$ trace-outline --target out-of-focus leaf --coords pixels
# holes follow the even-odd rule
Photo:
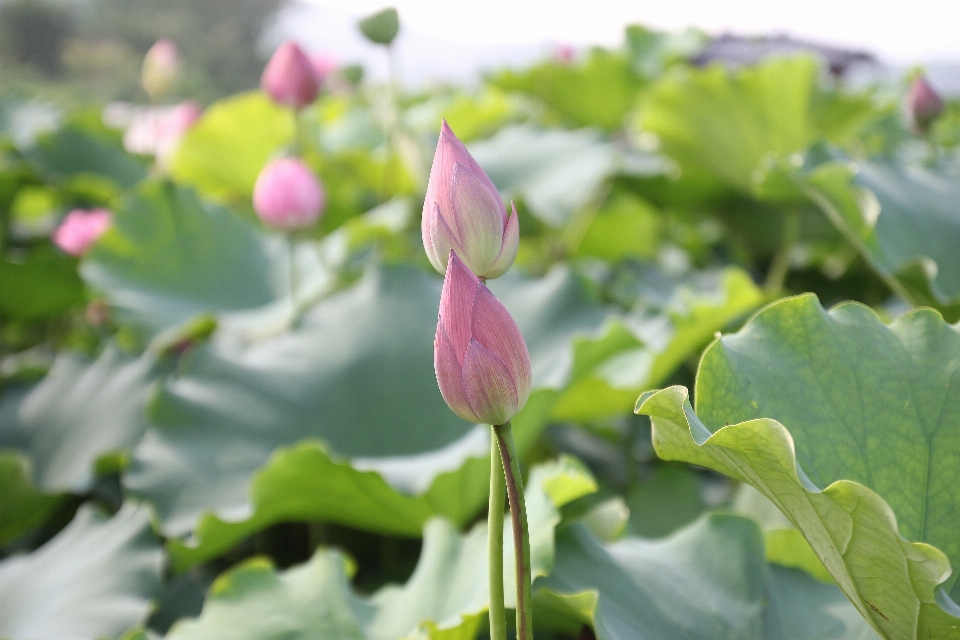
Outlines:
[[[955,176],[933,169],[900,166],[884,161],[854,163],[843,161],[831,161],[818,166],[807,173],[794,176],[800,187],[818,204],[830,219],[865,256],[872,267],[886,277],[896,279],[909,295],[921,303],[938,307],[952,322],[960,318],[960,219],[960,186]]]
[[[42,524],[61,501],[59,497],[45,495],[37,491],[31,482],[28,461],[22,453],[11,451],[0,451],[0,546],[7,544]]]
[[[816,133],[810,118],[811,100],[815,89],[818,69],[812,58],[775,59],[734,73],[717,64],[701,69],[678,69],[650,87],[640,113],[642,129],[655,133],[660,139],[662,152],[678,162],[682,170],[708,174],[737,189],[753,194],[756,187],[756,173],[767,159],[804,151]]]
[[[747,640],[868,640],[876,636],[836,587],[819,583],[797,571],[768,566],[764,560],[763,539],[751,520],[734,516],[712,514],[660,542],[630,537],[603,547],[580,524],[559,531],[553,574],[538,582],[537,602],[554,614],[565,609],[568,616],[593,625],[599,640],[698,640],[704,638],[727,638]]]
[[[358,25],[362,33],[372,42],[376,44],[388,45],[392,42],[399,32],[400,24],[397,10],[392,7],[388,7],[364,18],[359,21]]]
[[[251,92],[224,99],[207,108],[199,121],[184,136],[171,163],[171,174],[175,180],[191,185],[204,194],[227,200],[249,202],[257,176],[267,162],[282,146],[291,143],[294,135],[294,119],[291,111],[275,104],[265,95],[259,92]]]
[[[590,222],[576,251],[576,255],[596,257],[612,262],[617,262],[627,258],[654,259],[660,247],[660,241],[663,234],[663,226],[662,215],[654,207],[644,200],[628,192],[622,192],[615,196],[600,209]]]
[[[309,563],[278,574],[265,560],[255,559],[219,578],[214,584],[201,616],[196,621],[183,621],[173,626],[167,640],[187,640],[225,633],[238,640],[259,640],[289,634],[306,637],[353,638],[365,640],[392,640],[403,637],[446,638],[473,638],[488,607],[486,524],[482,522],[463,535],[442,519],[434,519],[425,526],[423,550],[417,568],[405,586],[387,586],[367,599],[353,593],[348,584],[352,566],[339,552],[320,550]],[[593,480],[575,461],[565,459],[533,469],[526,489],[533,570],[535,576],[548,574],[553,566],[555,526],[561,521],[558,507],[596,489]],[[508,549],[504,556],[504,575],[508,606],[513,606],[515,572],[513,555]],[[510,537],[509,517],[504,533]]]
[[[51,248],[39,248],[25,255],[22,259],[0,258],[0,314],[13,318],[36,321],[63,313],[80,304],[84,301],[83,284],[76,272],[76,260],[58,254]]]
[[[472,428],[449,411],[438,391],[432,364],[432,343],[439,300],[440,280],[407,267],[371,271],[354,287],[322,300],[291,331],[245,346],[225,339],[196,347],[181,360],[178,377],[170,379],[148,408],[151,428],[137,450],[125,484],[154,504],[168,536],[183,536],[201,524],[187,544],[171,546],[181,568],[221,551],[251,532],[282,519],[327,519],[380,531],[416,535],[429,515],[440,513],[464,525],[486,502],[488,440],[485,428]],[[604,313],[569,271],[560,269],[544,279],[501,278],[495,289],[528,337],[534,373],[534,395],[514,422],[521,449],[529,447],[543,425],[556,394],[570,373],[569,339],[578,332],[592,330],[603,321]],[[304,440],[321,440],[283,449]]]
[[[601,419],[628,412],[640,392],[662,383],[685,361],[693,356],[730,322],[753,311],[764,302],[764,295],[745,272],[731,267],[718,272],[699,273],[675,282],[666,281],[665,299],[657,300],[648,293],[641,293],[641,302],[631,314],[611,321],[605,332],[597,337],[584,337],[575,343],[574,381],[558,402],[554,410],[554,418],[562,420],[587,421]]]
[[[634,67],[639,73],[648,78],[656,78],[672,65],[688,60],[701,51],[710,39],[706,34],[691,28],[681,33],[671,33],[655,31],[642,25],[628,25],[625,31],[626,45],[631,55]]]
[[[598,132],[588,129],[573,131],[539,129],[526,125],[504,127],[491,139],[471,143],[469,150],[503,195],[509,198],[522,197],[533,214],[551,226],[562,227],[569,221],[573,213],[589,201],[606,178],[619,170],[639,171],[653,175],[665,171],[665,166],[659,158],[637,155],[626,156],[611,143],[604,141]]]
[[[95,174],[111,180],[118,190],[129,188],[146,176],[146,162],[127,153],[117,143],[94,135],[77,126],[68,126],[55,132],[40,137],[35,146],[30,149],[26,155],[39,172],[54,182],[64,180],[77,175]]]
[[[35,482],[47,494],[67,491],[84,492],[92,485],[96,462],[105,455],[128,451],[139,441],[145,429],[144,408],[149,391],[159,372],[153,358],[149,353],[136,358],[126,355],[113,345],[109,345],[94,362],[82,356],[65,353],[59,355],[48,375],[24,396],[17,406],[13,425],[8,425],[0,434],[0,445],[16,446],[28,454]]]
[[[147,183],[123,199],[115,212],[113,227],[104,234],[83,262],[81,273],[88,283],[102,292],[117,312],[119,320],[151,333],[180,324],[200,313],[215,313],[263,307],[287,293],[288,267],[278,256],[282,247],[272,245],[254,228],[223,207],[202,204],[192,189],[174,187],[170,182]]]
[[[576,126],[595,126],[612,131],[622,127],[625,117],[635,105],[638,92],[643,82],[641,77],[634,73],[631,61],[622,54],[595,48],[581,61],[547,61],[524,72],[508,71],[502,72],[491,79],[493,85],[505,90],[522,92],[537,97],[559,116]]]
[[[150,610],[150,601],[160,590],[162,555],[158,541],[150,528],[149,513],[144,507],[126,505],[109,520],[88,506],[82,507],[67,528],[38,550],[28,555],[10,557],[0,563],[0,636],[14,640],[32,640],[36,638],[86,638],[117,637],[131,627],[145,620]]]
[[[690,406],[685,388],[675,387],[642,396],[637,411],[652,416],[654,446],[661,457],[712,468],[756,487],[781,510],[805,536],[835,581],[882,637],[955,637],[960,626],[960,608],[948,599],[944,590],[957,589],[956,574],[950,575],[950,559],[959,564],[957,496],[955,488],[959,458],[960,396],[951,388],[960,367],[960,334],[931,309],[911,312],[887,327],[870,309],[856,304],[844,304],[827,313],[813,295],[780,300],[759,313],[740,333],[719,339],[704,353],[697,379],[697,414]]]
[[[630,529],[632,533],[647,538],[658,538],[665,537],[681,527],[697,519],[707,506],[702,496],[702,482],[697,473],[688,467],[676,466],[657,467],[652,476],[631,485],[626,501],[630,511]]]

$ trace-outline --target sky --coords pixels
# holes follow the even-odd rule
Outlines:
[[[622,43],[624,25],[638,23],[674,32],[693,26],[714,35],[729,32],[746,35],[785,34],[827,44],[871,51],[892,68],[922,64],[960,63],[960,1],[903,0],[895,2],[848,0],[767,0],[763,1],[701,0],[568,1],[516,0],[396,0],[392,2],[360,0],[300,0],[284,13],[264,45],[271,48],[285,37],[294,37],[310,51],[327,53],[345,62],[362,61],[375,79],[386,76],[384,53],[364,41],[356,29],[356,20],[388,5],[398,8],[402,27],[396,45],[400,71],[406,81],[416,84],[434,81],[468,81],[480,70],[508,65],[520,66],[549,53],[559,44],[585,48],[591,45],[617,46]]]

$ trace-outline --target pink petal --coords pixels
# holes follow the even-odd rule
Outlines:
[[[531,384],[531,369],[529,353],[521,332],[512,317],[503,305],[484,284],[480,289],[474,300],[471,331],[473,339],[483,346],[507,366],[515,385],[518,403],[518,408],[522,408],[528,398]]]
[[[448,406],[460,417],[470,422],[481,422],[473,412],[467,400],[462,381],[462,372],[451,342],[445,331],[442,321],[438,323],[435,339],[434,352],[434,361],[436,376],[441,393]]]
[[[441,295],[439,317],[456,355],[458,361],[461,365],[471,337],[471,314],[475,297],[481,285],[478,278],[466,267],[452,250],[448,257],[448,262]]]
[[[505,424],[518,410],[518,397],[516,385],[506,365],[492,353],[473,339],[468,348],[463,365],[463,385],[467,399],[475,415],[479,418],[478,422],[495,425]]]
[[[453,162],[458,162],[464,165],[481,178],[484,183],[491,192],[497,193],[497,188],[477,162],[474,159],[463,144],[457,137],[444,119],[441,126],[441,140],[444,141],[449,150]],[[503,223],[505,223],[507,218],[506,210],[501,200],[499,208],[501,212]]]
[[[481,273],[495,260],[500,250],[504,228],[504,220],[500,210],[504,207],[497,190],[491,190],[479,176],[462,163],[457,162],[454,166],[451,187],[451,194],[453,213],[457,234],[465,253],[461,255],[467,265],[475,272]]]
[[[481,275],[488,279],[492,279],[502,276],[512,265],[516,257],[519,245],[519,227],[518,218],[514,204],[511,202],[512,213],[509,218],[505,227],[503,233],[500,251],[497,257]]]
[[[430,230],[432,249],[435,258],[431,258],[429,250],[427,255],[431,260],[431,264],[441,273],[445,273],[447,268],[447,259],[451,250],[460,256],[465,253],[463,248],[437,207],[430,221],[432,226]]]

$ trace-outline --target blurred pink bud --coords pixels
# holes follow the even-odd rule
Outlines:
[[[564,64],[568,64],[574,61],[576,53],[575,47],[569,44],[559,44],[554,47],[553,56],[554,61]]]
[[[435,370],[441,393],[449,407],[460,417],[470,422],[500,425],[512,418],[525,404],[529,396],[531,383],[531,368],[528,350],[518,327],[508,312],[477,276],[451,251],[442,291],[434,351]]]
[[[141,71],[141,84],[152,99],[156,99],[171,91],[180,77],[181,65],[180,56],[176,44],[168,38],[160,38],[147,52],[143,60]]]
[[[922,75],[916,75],[909,89],[906,101],[906,112],[910,127],[918,133],[924,133],[943,111],[944,103],[938,94]]]
[[[318,94],[319,84],[313,65],[306,55],[295,42],[288,40],[278,48],[266,66],[261,77],[261,88],[271,96],[275,102],[299,109],[312,103]]]
[[[472,157],[444,120],[428,183],[422,218],[422,235],[424,247],[431,264],[442,274],[447,269],[447,257],[452,249],[469,269],[484,279],[496,278],[505,273],[513,263],[519,246],[519,227],[515,207],[509,217],[496,187]]]
[[[123,140],[124,148],[133,153],[155,156],[162,166],[173,154],[183,136],[199,118],[203,109],[194,101],[185,101],[173,107],[148,107],[134,113]]]
[[[321,213],[325,203],[324,193],[321,184],[307,165],[297,158],[282,158],[271,161],[260,173],[254,187],[253,202],[256,213],[265,224],[278,229],[291,230],[308,227],[316,221]]]
[[[90,210],[75,209],[68,213],[60,225],[54,232],[51,238],[54,244],[70,255],[79,256],[85,253],[96,240],[108,229],[112,222],[112,214],[107,210],[98,208]]]
[[[319,53],[310,57],[310,61],[319,84],[323,85],[329,76],[336,71],[339,66],[338,60],[329,54]]]

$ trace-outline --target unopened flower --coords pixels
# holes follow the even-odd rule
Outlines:
[[[98,238],[108,229],[112,222],[112,214],[107,210],[98,208],[90,210],[76,209],[68,213],[60,225],[54,232],[51,238],[54,244],[70,255],[79,256],[83,255]]]
[[[917,75],[911,83],[906,100],[906,113],[910,128],[918,133],[925,133],[930,126],[943,111],[944,103],[938,94],[922,75]]]
[[[277,49],[264,69],[261,79],[261,87],[277,103],[300,109],[310,104],[316,99],[319,89],[319,82],[311,61],[295,42],[288,40]]]
[[[455,414],[470,422],[500,425],[511,419],[525,404],[529,396],[531,381],[531,368],[528,350],[519,329],[507,310],[468,267],[451,251],[443,285],[434,350],[435,371],[442,396]]]
[[[123,139],[124,148],[133,153],[153,156],[164,165],[176,149],[182,137],[199,118],[203,109],[194,101],[185,101],[173,107],[148,107],[134,113]]]
[[[448,253],[453,250],[469,269],[483,279],[497,278],[507,271],[515,259],[519,243],[519,227],[515,207],[509,216],[495,186],[444,121],[429,178],[422,218],[422,238],[427,255],[432,265],[441,273],[445,273]]]
[[[322,53],[318,53],[309,58],[319,85],[323,86],[328,79],[338,68],[339,64],[336,58],[328,54]]]
[[[181,63],[179,52],[175,43],[167,38],[160,38],[147,52],[143,60],[141,71],[141,83],[152,101],[169,93],[180,79]]]
[[[253,195],[253,202],[256,213],[266,225],[276,228],[290,230],[304,228],[313,224],[321,214],[325,201],[323,189],[318,179],[304,162],[296,158],[280,158],[269,163],[260,173],[255,184]]]

